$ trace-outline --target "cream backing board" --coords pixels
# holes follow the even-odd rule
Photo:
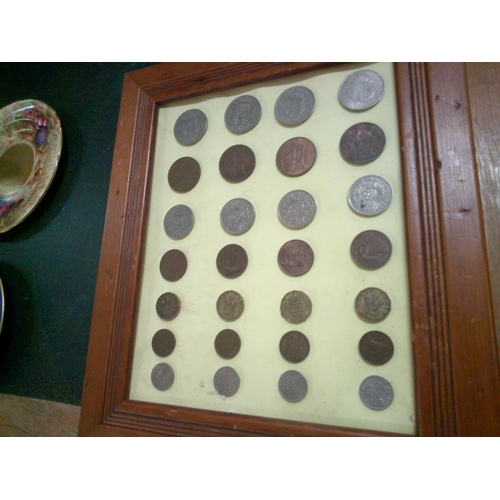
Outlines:
[[[227,91],[199,98],[170,103],[159,110],[153,177],[130,392],[131,399],[156,403],[339,426],[414,434],[414,390],[407,261],[399,136],[393,64],[377,63],[364,65],[356,64]],[[362,167],[345,163],[339,152],[339,140],[346,129],[359,122],[371,122],[380,126],[386,134],[386,147],[380,158]],[[338,101],[338,88],[346,76],[361,67],[376,70],[385,81],[385,94],[377,106],[362,112],[347,111]],[[351,210],[346,199],[351,183],[366,175],[380,175],[392,185],[392,204],[382,215],[364,218]],[[380,230],[390,238],[393,250],[390,261],[378,271],[361,270],[350,258],[350,244],[357,234],[368,229]],[[275,153],[287,139],[305,136],[317,146],[317,163],[302,177],[289,178],[278,172]],[[302,84],[315,93],[315,110],[308,120],[299,126],[282,126],[274,116],[275,101],[285,89]],[[300,230],[290,230],[281,224],[276,213],[279,202],[287,192],[301,188],[313,195],[318,208],[312,224]],[[259,99],[262,107],[262,118],[253,130],[240,135],[230,132],[223,121],[226,108],[236,96],[249,94]],[[237,143],[249,146],[256,155],[255,172],[244,182],[231,185],[219,174],[219,160],[224,151]],[[303,239],[313,248],[315,259],[312,269],[302,277],[285,276],[276,262],[280,247],[291,239]],[[358,318],[353,304],[358,293],[369,286],[383,289],[391,298],[391,312],[383,322],[371,325]],[[220,211],[227,201],[240,197],[251,201],[256,213],[255,223],[247,233],[237,236],[228,235],[220,225]],[[362,359],[357,348],[361,336],[372,329],[387,333],[394,343],[395,355],[383,366],[371,366]],[[186,147],[177,142],[172,128],[184,110],[200,108],[208,118],[208,131],[198,143]],[[364,406],[358,393],[361,382],[371,374],[386,378],[395,390],[392,406],[380,412]],[[171,165],[183,156],[192,156],[201,164],[201,179],[193,190],[184,194],[173,192],[166,179]],[[221,277],[215,265],[218,252],[229,243],[237,243],[247,251],[249,262],[246,271],[236,279]],[[171,240],[162,228],[166,211],[178,204],[188,205],[196,215],[193,231],[182,240]],[[284,294],[299,289],[309,296],[313,304],[311,317],[302,324],[292,325],[280,316],[280,305]],[[302,363],[292,364],[283,359],[278,348],[281,337],[290,330],[300,330],[310,341],[310,354]],[[308,380],[308,395],[299,403],[289,403],[278,393],[278,378],[288,370],[297,370]],[[180,249],[188,258],[187,273],[175,283],[165,281],[158,270],[162,255],[170,249]],[[232,289],[244,296],[245,309],[239,320],[225,323],[215,310],[219,294]],[[239,354],[229,361],[218,357],[213,342],[219,331],[231,327],[241,336],[242,344]],[[223,366],[235,368],[241,380],[239,391],[231,397],[222,398],[212,385],[215,372]],[[177,293],[182,303],[180,314],[172,321],[161,320],[156,312],[156,299],[165,292]],[[150,344],[155,333],[167,327],[176,336],[176,349],[164,359],[155,355]],[[168,391],[158,391],[151,383],[151,371],[161,361],[172,365],[176,379]]]

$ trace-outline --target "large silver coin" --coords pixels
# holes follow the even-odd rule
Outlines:
[[[308,387],[307,381],[303,375],[295,370],[291,370],[282,374],[279,380],[278,388],[281,395],[287,402],[296,403],[302,401],[305,397],[307,395]]]
[[[220,222],[223,229],[228,233],[234,235],[240,235],[248,231],[252,226],[255,220],[255,211],[252,204],[248,200],[241,198],[236,198],[226,203],[222,209],[220,215]]]
[[[376,105],[382,98],[384,94],[384,81],[380,75],[374,71],[370,70],[359,70],[347,76],[341,84],[338,95],[339,100],[343,106],[350,110],[359,111],[366,110]]]
[[[392,198],[392,190],[390,185],[386,180],[379,176],[369,175],[361,178],[354,182],[350,188],[348,194],[348,202],[352,209],[357,213],[364,216],[375,216],[384,212],[390,205]]]
[[[278,217],[283,225],[291,229],[300,229],[310,224],[314,218],[316,213],[316,204],[312,195],[305,191],[301,190],[296,190],[288,193],[282,198],[278,206]]]
[[[379,376],[369,376],[361,383],[359,391],[360,397],[363,403],[370,409],[380,411],[386,409],[392,404],[394,397],[394,391],[390,383],[385,379]]]
[[[244,133],[254,128],[261,118],[261,106],[259,101],[255,97],[248,95],[237,97],[232,101],[227,108],[225,114],[225,123],[227,128],[234,133]]]
[[[169,389],[173,384],[175,377],[173,369],[169,364],[165,363],[158,363],[153,369],[151,373],[151,380],[153,385],[157,390],[161,391],[165,391]]]
[[[208,121],[206,116],[200,109],[190,109],[181,114],[174,124],[174,135],[178,142],[184,145],[192,145],[199,141],[204,135],[208,126]]]
[[[167,213],[164,219],[164,230],[169,237],[176,240],[181,239],[189,235],[194,225],[194,215],[191,209],[185,205],[178,205],[171,208]]]
[[[301,86],[297,86],[285,90],[278,98],[275,104],[275,116],[278,121],[285,125],[299,125],[308,119],[314,111],[315,105],[315,98],[313,92],[308,88]]]
[[[233,368],[229,367],[225,367],[218,369],[214,376],[213,383],[216,390],[221,396],[226,397],[230,397],[234,395],[238,390],[240,385],[240,379],[238,374]]]

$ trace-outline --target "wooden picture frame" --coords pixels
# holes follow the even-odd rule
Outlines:
[[[487,261],[464,66],[460,63],[396,63],[395,67],[403,170],[413,338],[417,431],[418,436],[494,436],[500,434],[500,384]],[[80,436],[377,436],[391,433],[234,414],[129,400],[128,394],[131,374],[142,253],[147,223],[148,201],[158,107],[168,102],[323,69],[340,63],[176,63],[158,65],[125,74],[90,338],[79,431]]]

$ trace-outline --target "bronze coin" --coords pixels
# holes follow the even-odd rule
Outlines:
[[[308,296],[304,293],[300,291],[291,291],[284,296],[281,302],[281,314],[284,319],[290,323],[295,324],[301,323],[307,320],[311,313],[312,309],[312,304]]]
[[[240,384],[240,379],[238,374],[233,368],[229,367],[225,367],[218,369],[214,376],[213,382],[216,390],[223,398],[232,396],[238,391]]]
[[[303,361],[308,356],[310,349],[310,345],[306,336],[302,333],[298,331],[290,331],[281,338],[279,345],[279,349],[282,356],[288,361],[292,363],[298,363]]]
[[[220,175],[229,182],[236,183],[244,181],[253,173],[256,163],[255,153],[247,146],[239,144],[241,145],[235,145],[227,149],[220,158],[219,165]]]
[[[375,270],[384,266],[390,259],[392,251],[392,246],[388,237],[382,232],[374,230],[367,230],[357,235],[352,242],[350,250],[352,259],[361,268],[369,270]]]
[[[219,251],[216,261],[217,269],[221,275],[227,278],[235,278],[241,276],[246,269],[248,264],[248,259],[246,251],[240,246],[236,244],[228,244]]]
[[[168,292],[161,295],[158,299],[156,305],[156,309],[158,316],[162,319],[169,321],[175,319],[180,312],[181,304],[179,297],[173,293]]]
[[[155,354],[160,357],[166,357],[170,355],[174,351],[176,344],[176,340],[174,335],[171,331],[166,329],[163,329],[156,332],[152,339],[152,348]]]
[[[385,364],[391,359],[394,353],[394,346],[392,341],[389,336],[379,331],[370,331],[361,337],[359,344],[359,351],[364,360],[368,363],[378,366]]]
[[[314,261],[314,254],[312,248],[305,242],[301,240],[291,240],[284,244],[279,251],[278,256],[278,264],[281,270],[286,274],[290,276],[301,276],[308,272],[312,266]]]
[[[316,149],[313,143],[308,139],[301,137],[297,137],[289,140],[282,144],[277,153],[276,160],[277,166],[281,173],[288,176],[295,177],[300,176],[306,173],[314,166],[316,159]]]
[[[193,189],[197,184],[201,175],[201,170],[199,162],[191,157],[182,157],[174,162],[171,166],[168,173],[168,183],[173,190],[179,193],[186,193]]]
[[[160,272],[163,278],[168,281],[173,282],[180,280],[185,274],[187,267],[187,259],[185,255],[181,250],[173,249],[166,252],[161,259],[160,264]]]
[[[345,161],[357,165],[363,165],[374,161],[381,155],[385,147],[386,139],[383,130],[378,126],[372,123],[363,122],[354,125],[347,129],[342,136],[340,142],[340,152]]]
[[[214,342],[214,346],[217,353],[221,358],[226,359],[231,359],[235,357],[238,353],[241,347],[241,340],[239,335],[233,330],[229,329],[225,329],[220,332],[216,337]]]
[[[227,321],[234,321],[238,319],[242,314],[244,310],[244,301],[242,296],[238,293],[234,291],[226,291],[220,295],[217,301],[216,307],[218,313],[221,318]]]
[[[377,323],[382,321],[389,315],[391,308],[391,302],[387,294],[378,288],[366,288],[359,293],[355,300],[355,308],[358,315],[367,322],[372,323]]]

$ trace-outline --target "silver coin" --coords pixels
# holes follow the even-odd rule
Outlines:
[[[259,101],[255,97],[248,95],[237,97],[232,101],[227,108],[225,114],[225,123],[227,128],[234,133],[244,133],[254,128],[261,118],[261,106]]]
[[[347,76],[341,84],[339,90],[338,96],[339,100],[343,106],[350,110],[361,111],[369,109],[377,104],[382,98],[384,94],[384,81],[380,75],[374,71],[370,70],[359,70]]]
[[[364,216],[375,216],[381,214],[389,207],[392,199],[392,190],[390,184],[382,177],[373,175],[369,175],[361,178],[354,182],[350,188],[348,194],[348,202],[352,209],[357,213]]]
[[[220,395],[226,397],[230,397],[234,395],[238,390],[240,385],[240,379],[238,374],[233,368],[229,367],[225,367],[218,369],[214,376],[213,383],[216,390]]]
[[[387,408],[392,404],[394,397],[394,391],[390,383],[385,379],[379,376],[369,376],[361,383],[359,391],[360,397],[363,403],[370,409],[379,411]]]
[[[194,214],[190,208],[185,205],[178,205],[171,208],[167,213],[164,219],[164,230],[169,237],[176,240],[181,239],[189,235],[193,228],[194,224]]]
[[[252,204],[248,200],[241,198],[235,198],[226,203],[222,209],[220,215],[220,222],[223,229],[228,233],[234,235],[240,235],[248,231],[252,226],[255,220],[255,211]]]
[[[311,223],[315,216],[316,212],[316,204],[312,195],[305,191],[301,190],[296,190],[290,192],[283,196],[278,206],[278,217],[282,224],[291,229],[300,229],[305,227]]]
[[[294,370],[290,370],[282,374],[278,383],[278,388],[281,395],[287,402],[296,403],[302,401],[305,397],[307,395],[308,387],[307,381],[302,374]]]
[[[165,363],[158,363],[153,369],[151,373],[151,380],[153,385],[157,390],[162,391],[166,391],[173,385],[175,377],[173,369],[169,364]]]
[[[275,116],[278,121],[285,125],[298,125],[304,122],[310,117],[314,110],[315,106],[315,96],[311,90],[302,86],[297,86],[285,90],[278,98],[275,104]]]
[[[174,135],[178,142],[184,145],[192,145],[199,141],[204,135],[208,126],[208,121],[206,116],[200,109],[190,109],[181,114],[176,121],[174,127]]]

